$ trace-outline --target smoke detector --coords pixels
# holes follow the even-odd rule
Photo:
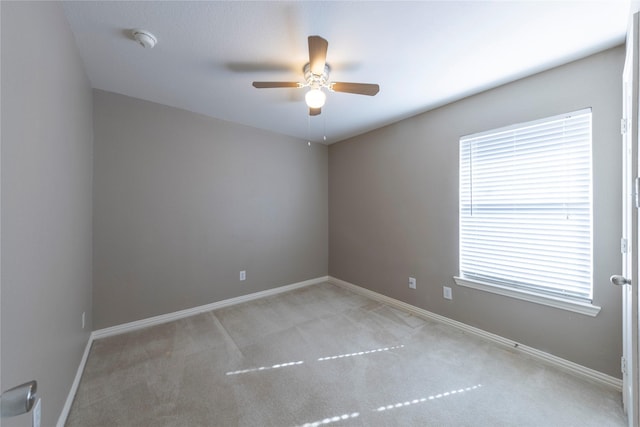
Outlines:
[[[142,47],[147,48],[153,48],[157,42],[157,38],[150,32],[145,30],[139,29],[133,29],[132,32],[133,37]]]

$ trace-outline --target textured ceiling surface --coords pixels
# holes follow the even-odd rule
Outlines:
[[[64,2],[64,9],[93,87],[188,110],[209,116],[318,142],[332,143],[385,125],[482,91],[571,61],[623,43],[630,11],[630,1],[541,1],[326,1],[322,2],[260,1],[173,2],[159,1],[76,1]],[[375,97],[329,92],[321,116],[309,117],[302,89],[254,89],[252,81],[303,81],[302,67],[308,61],[307,40],[308,35],[320,35],[329,41],[327,61],[331,68],[331,80],[380,84],[380,93]],[[132,40],[130,30],[136,28],[150,30],[159,41],[154,49],[145,49]]]

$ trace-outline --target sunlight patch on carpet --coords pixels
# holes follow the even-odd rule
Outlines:
[[[390,351],[396,349],[403,348],[405,345],[399,345],[397,346],[387,347],[371,350],[357,352],[346,354],[335,355],[331,356],[323,357],[316,359],[319,361],[335,360],[336,359],[345,358],[370,354],[380,352]]]
[[[354,412],[354,413],[325,418],[322,420],[317,421],[303,424],[301,427],[316,427],[342,421],[359,417],[360,414],[358,412]]]
[[[300,365],[304,364],[304,361],[299,361],[276,364],[269,366],[263,366],[255,368],[226,372],[227,376],[266,371]],[[366,355],[381,352],[385,352],[405,347],[402,345],[394,346],[381,348],[345,354],[336,355],[318,358],[317,361],[325,361]]]
[[[297,361],[295,362],[289,362],[280,364],[276,364],[271,366],[264,366],[256,368],[253,368],[242,370],[226,372],[226,375],[236,375],[270,370],[283,368],[300,365],[304,363],[304,361]]]
[[[418,399],[414,399],[410,401],[401,402],[384,406],[381,406],[374,411],[381,412],[400,408],[427,402],[446,397],[449,397],[471,391],[476,390],[483,386],[480,384],[473,386],[450,391]]]

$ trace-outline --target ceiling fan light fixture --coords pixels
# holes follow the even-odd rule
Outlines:
[[[303,68],[305,83],[293,82],[254,81],[252,85],[256,88],[260,89],[265,88],[310,88],[305,95],[306,104],[309,108],[309,116],[316,116],[321,114],[321,110],[326,101],[326,94],[322,89],[333,92],[340,92],[363,95],[372,96],[376,95],[379,91],[379,85],[366,83],[334,82],[329,79],[330,67],[326,62],[326,57],[328,42],[320,36],[308,36],[309,50],[309,61]]]
[[[310,89],[305,96],[306,105],[310,108],[320,108],[324,106],[326,99],[326,94],[320,89]]]

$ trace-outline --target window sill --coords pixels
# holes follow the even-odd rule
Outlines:
[[[510,288],[469,279],[459,277],[455,276],[454,279],[457,285],[484,291],[513,298],[548,306],[578,313],[594,317],[600,312],[601,307],[596,306],[589,303],[584,303],[573,301],[563,299]]]

